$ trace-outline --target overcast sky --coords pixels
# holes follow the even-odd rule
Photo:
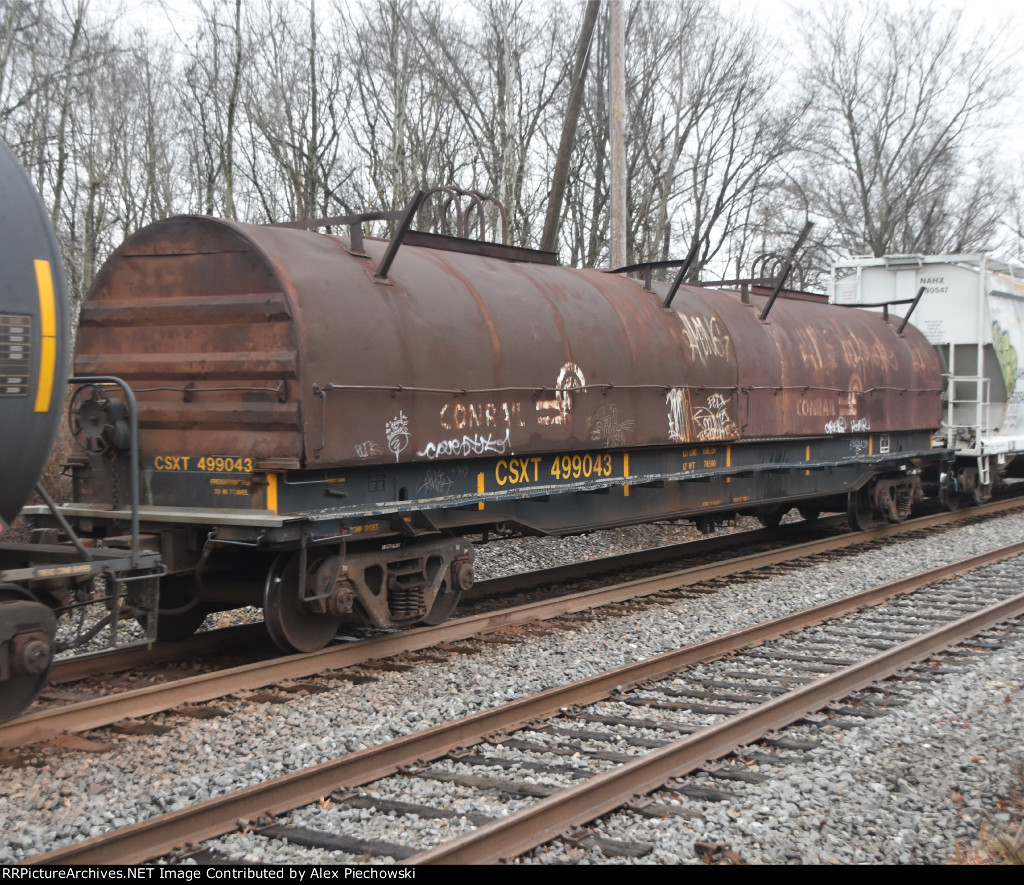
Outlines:
[[[159,32],[170,29],[170,18],[180,25],[199,20],[194,11],[195,5],[191,0],[98,0],[98,6],[121,10],[124,21],[131,26]],[[964,14],[966,23],[989,24],[997,23],[1000,30],[1021,25],[1022,16],[1017,10],[1020,5],[1018,0],[929,0],[928,7],[938,9],[970,10]],[[722,0],[720,5],[725,9],[734,8],[739,12],[759,18],[767,24],[779,24],[782,35],[787,32],[785,24],[791,15],[791,8],[816,8],[822,6],[822,0]],[[911,0],[877,0],[881,4],[894,8],[910,5]],[[334,0],[318,0],[318,8],[327,11]],[[307,7],[305,0],[291,0],[298,7]],[[441,0],[449,4],[463,3],[465,0]],[[581,4],[586,0],[575,0]]]
[[[919,0],[869,0],[893,9],[914,6],[942,10],[960,10],[963,14],[962,23],[967,34],[979,30],[1000,35],[1016,52],[1024,43],[1024,15],[1020,10],[1020,0],[931,0],[926,5]],[[164,36],[172,40],[175,30],[183,37],[188,35],[200,20],[194,0],[92,0],[96,12],[106,9],[127,28],[146,30],[156,37]],[[731,13],[760,20],[782,43],[787,54],[797,55],[807,52],[791,24],[795,9],[820,9],[824,0],[719,0],[719,5],[727,15]],[[1014,97],[1006,106],[1003,129],[998,137],[999,152],[1007,162],[1024,166],[1024,88],[1019,78]],[[318,10],[325,16],[337,0],[316,0]],[[308,0],[288,0],[298,8],[308,8]],[[439,0],[450,5],[468,5],[467,0]],[[1018,79],[1024,69],[1024,63],[1017,61]],[[586,0],[568,0],[582,5]],[[360,0],[341,0],[350,4]],[[248,4],[254,0],[242,0]]]

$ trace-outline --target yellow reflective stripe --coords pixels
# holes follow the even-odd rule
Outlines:
[[[39,297],[41,342],[39,380],[35,405],[35,412],[49,412],[54,384],[57,353],[56,328],[56,309],[51,269],[49,261],[36,259],[34,263]]]
[[[485,476],[483,472],[479,472],[477,478],[477,488],[478,494],[484,494],[485,490]],[[478,510],[485,510],[485,503],[481,500],[478,504]]]
[[[278,510],[278,487],[277,474],[271,473],[267,475],[268,484],[267,487],[267,509],[277,514]]]

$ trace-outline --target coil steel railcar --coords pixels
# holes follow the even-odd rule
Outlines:
[[[137,396],[143,495],[140,530],[171,571],[161,590],[161,635],[187,635],[210,611],[245,604],[262,605],[270,632],[282,648],[301,652],[323,646],[346,619],[388,628],[447,617],[473,581],[470,535],[493,530],[562,534],[658,519],[689,518],[708,526],[742,512],[773,521],[787,509],[848,511],[857,526],[904,518],[942,459],[932,445],[941,410],[941,369],[935,351],[917,329],[874,313],[832,306],[822,296],[682,285],[669,306],[665,287],[606,272],[560,267],[551,254],[401,228],[389,241],[363,236],[364,215],[333,220],[348,236],[286,226],[255,226],[204,217],[178,217],[152,225],[128,239],[106,262],[82,308],[75,363],[77,373],[123,377]],[[109,413],[105,431],[72,462],[75,501],[62,512],[101,544],[121,537],[130,465],[118,452],[118,394],[113,390],[93,406]]]

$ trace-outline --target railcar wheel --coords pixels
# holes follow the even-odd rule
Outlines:
[[[432,626],[443,623],[450,617],[457,607],[461,599],[461,592],[451,586],[448,580],[442,582],[436,598],[427,615],[421,619],[421,623]]]
[[[956,478],[951,474],[947,473],[943,473],[940,480],[939,487],[939,498],[940,504],[945,511],[954,512],[960,510],[964,503]]]
[[[2,663],[9,677],[0,682],[0,723],[15,718],[32,704],[47,685],[52,664],[53,642],[56,630],[56,618],[49,607],[37,601],[34,596],[16,585],[0,585],[0,650],[4,657]]]
[[[849,493],[847,512],[850,528],[854,531],[866,531],[875,527],[878,523],[868,485]]]
[[[788,512],[788,508],[779,506],[767,509],[757,514],[758,521],[766,528],[775,528],[779,526],[784,515]]]
[[[813,521],[819,518],[821,511],[819,507],[813,506],[801,506],[797,508],[799,514],[804,521]]]
[[[965,503],[971,506],[979,506],[985,502],[990,495],[986,495],[985,490],[981,484],[978,469],[973,467],[969,467],[964,469],[961,474],[961,478],[960,482]]]
[[[273,641],[279,648],[288,653],[304,653],[318,650],[326,645],[336,633],[341,622],[341,618],[317,612],[299,598],[306,577],[299,574],[300,553],[290,553],[279,556],[274,562],[268,574],[264,591],[263,610],[266,627]]]

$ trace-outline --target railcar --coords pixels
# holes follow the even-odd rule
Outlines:
[[[856,528],[906,517],[914,501],[936,483],[949,452],[933,442],[942,406],[943,373],[936,353],[918,329],[887,315],[829,305],[824,297],[752,287],[668,286],[614,273],[560,267],[552,254],[412,230],[415,201],[389,240],[364,236],[363,225],[384,215],[332,218],[330,232],[294,226],[256,226],[204,217],[178,217],[151,225],[128,239],[106,262],[82,307],[75,360],[76,374],[123,379],[137,402],[104,382],[81,388],[71,407],[73,500],[60,511],[98,549],[128,544],[126,489],[140,481],[139,537],[170,572],[161,585],[158,630],[166,638],[192,633],[210,611],[259,604],[272,637],[286,651],[309,651],[323,646],[347,619],[387,628],[446,619],[473,581],[471,537],[485,532],[570,533],[659,519],[692,519],[704,527],[746,512],[771,523],[793,506],[808,518],[822,511],[847,511]],[[139,467],[127,457],[131,416],[138,424]]]
[[[154,581],[161,570],[155,556],[134,545],[126,549],[93,550],[81,543],[56,543],[55,531],[34,532],[28,540],[14,541],[6,530],[36,486],[51,450],[64,413],[70,351],[69,310],[61,254],[43,204],[31,181],[6,144],[0,141],[0,416],[0,529],[5,541],[0,546],[0,721],[15,717],[27,707],[46,684],[55,651],[84,646],[109,627],[114,636],[123,611],[151,623],[137,631],[136,642],[152,638],[156,600]],[[76,613],[73,630],[58,634],[58,615]]]
[[[831,301],[883,313],[890,304],[917,302],[913,320],[936,351],[942,368],[944,383],[938,444],[956,453],[941,481],[940,494],[947,508],[986,501],[1007,479],[1024,477],[1024,332],[1024,266],[983,253],[934,255],[904,254],[843,260],[832,268]]]

